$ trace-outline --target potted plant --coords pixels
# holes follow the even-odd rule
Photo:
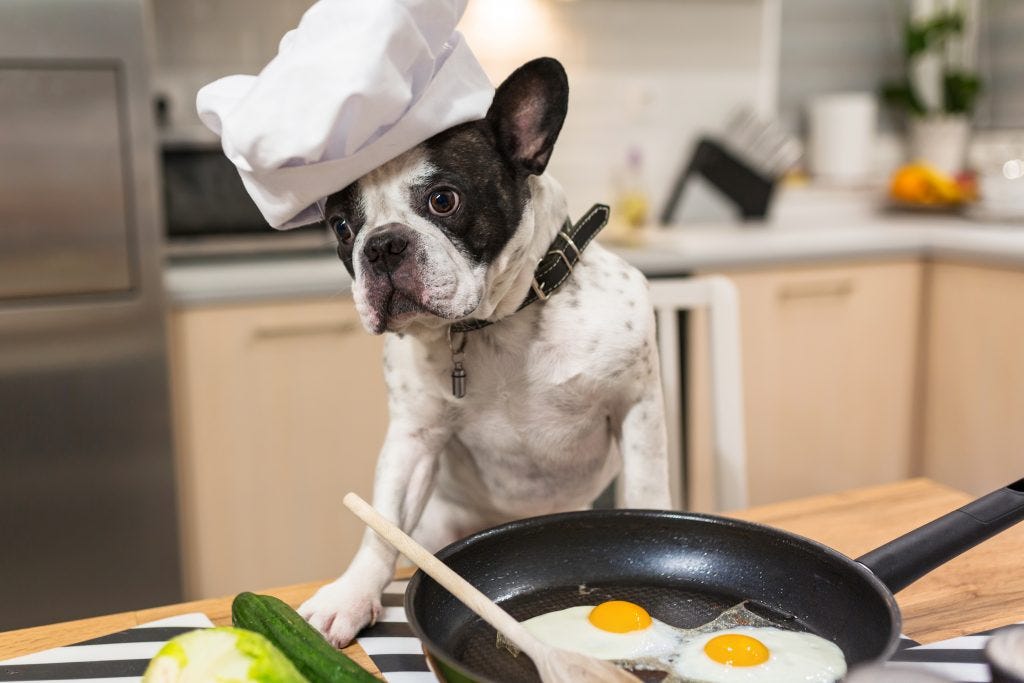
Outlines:
[[[981,79],[974,70],[976,25],[976,0],[967,0],[956,5],[937,9],[934,0],[916,0],[905,25],[903,49],[906,71],[901,80],[884,84],[881,92],[886,102],[906,112],[909,117],[909,134],[908,149],[910,161],[924,163],[952,177],[963,170],[970,129],[970,119],[982,87]]]

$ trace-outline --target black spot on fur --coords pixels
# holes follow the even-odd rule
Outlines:
[[[424,145],[428,161],[437,169],[429,177],[409,190],[409,204],[422,216],[437,225],[459,250],[476,263],[488,263],[494,260],[511,238],[521,221],[525,207],[530,195],[526,176],[520,175],[498,150],[494,134],[484,121],[475,121],[451,128],[427,140]],[[433,190],[441,187],[453,189],[460,196],[460,206],[451,216],[436,217],[428,209],[428,199]]]
[[[625,326],[626,330],[631,331],[635,328],[632,322],[627,320],[625,323]]]
[[[409,203],[420,215],[436,224],[461,251],[478,264],[492,262],[506,245],[520,223],[529,196],[528,177],[544,171],[566,114],[568,97],[568,85],[564,70],[556,60],[545,58],[532,61],[516,70],[498,89],[485,119],[456,126],[433,136],[424,143],[427,159],[437,171],[409,191]],[[453,214],[439,218],[428,210],[428,198],[438,188],[452,189],[459,195],[460,204]]]
[[[333,222],[343,218],[356,236],[365,224],[365,214],[361,196],[357,189],[357,183],[353,183],[329,197],[325,205],[325,217],[328,227]],[[352,261],[352,247],[355,241],[354,237],[347,245],[339,241],[337,251],[339,257],[349,274],[354,276]]]
[[[486,328],[477,334],[487,347],[494,349],[498,349],[498,344],[494,334],[491,334],[489,330]]]
[[[535,339],[540,338],[542,329],[541,331],[542,324],[541,317],[538,315],[533,319],[531,327],[531,337]]]

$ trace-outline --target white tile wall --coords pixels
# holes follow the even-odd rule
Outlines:
[[[642,149],[653,210],[658,210],[699,129],[716,129],[730,110],[742,103],[753,103],[761,90],[762,0],[472,0],[461,27],[493,81],[499,82],[515,67],[534,56],[549,55],[561,59],[569,72],[571,95],[569,115],[550,168],[567,189],[571,210],[577,214],[596,201],[612,201],[612,175],[632,144]],[[178,127],[196,123],[193,95],[200,85],[228,73],[256,73],[275,53],[279,38],[297,23],[310,0],[153,0],[157,31],[155,86],[171,96],[171,121]],[[705,218],[717,212],[708,200],[687,203],[685,216]]]
[[[807,100],[815,94],[845,90],[877,91],[882,80],[899,78],[903,72],[902,29],[908,3],[886,0],[783,0],[780,88],[780,115],[793,130],[800,128]],[[979,36],[979,70],[986,84],[973,121],[978,129],[1024,129],[1024,3],[1019,0],[982,0]],[[899,124],[899,116],[895,119],[885,112],[882,118],[883,127],[889,129]]]
[[[463,25],[467,38],[494,82],[500,81],[515,67],[534,56],[549,55],[562,60],[570,77],[570,110],[552,160],[551,171],[565,186],[574,215],[598,201],[613,201],[613,173],[623,164],[629,146],[639,146],[644,158],[646,179],[654,210],[658,211],[680,167],[688,157],[695,132],[716,129],[735,106],[756,100],[760,81],[761,2],[653,0],[580,0],[561,2],[520,0],[522,7],[531,7],[528,44],[518,48],[515,41],[494,43],[494,29],[480,16],[506,0],[472,0]],[[715,209],[709,202],[687,202],[683,216],[704,218]],[[505,16],[506,24],[516,18]]]

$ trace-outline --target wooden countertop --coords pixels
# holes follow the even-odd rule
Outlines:
[[[1024,620],[1024,525],[1020,525],[956,558],[896,596],[904,617],[904,632],[920,642],[931,642]],[[813,538],[854,557],[970,501],[969,495],[922,478],[908,481],[762,506],[730,515],[774,526]],[[230,597],[166,606],[52,625],[0,633],[0,660],[115,632],[146,622],[188,612],[204,612],[215,624],[230,624]],[[311,583],[266,590],[295,606],[312,593],[321,583]],[[377,670],[357,645],[345,652],[372,671]]]

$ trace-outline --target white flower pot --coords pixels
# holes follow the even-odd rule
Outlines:
[[[970,133],[970,126],[967,117],[962,115],[949,115],[912,118],[910,122],[909,151],[909,161],[924,163],[950,176],[954,176],[963,170]]]

